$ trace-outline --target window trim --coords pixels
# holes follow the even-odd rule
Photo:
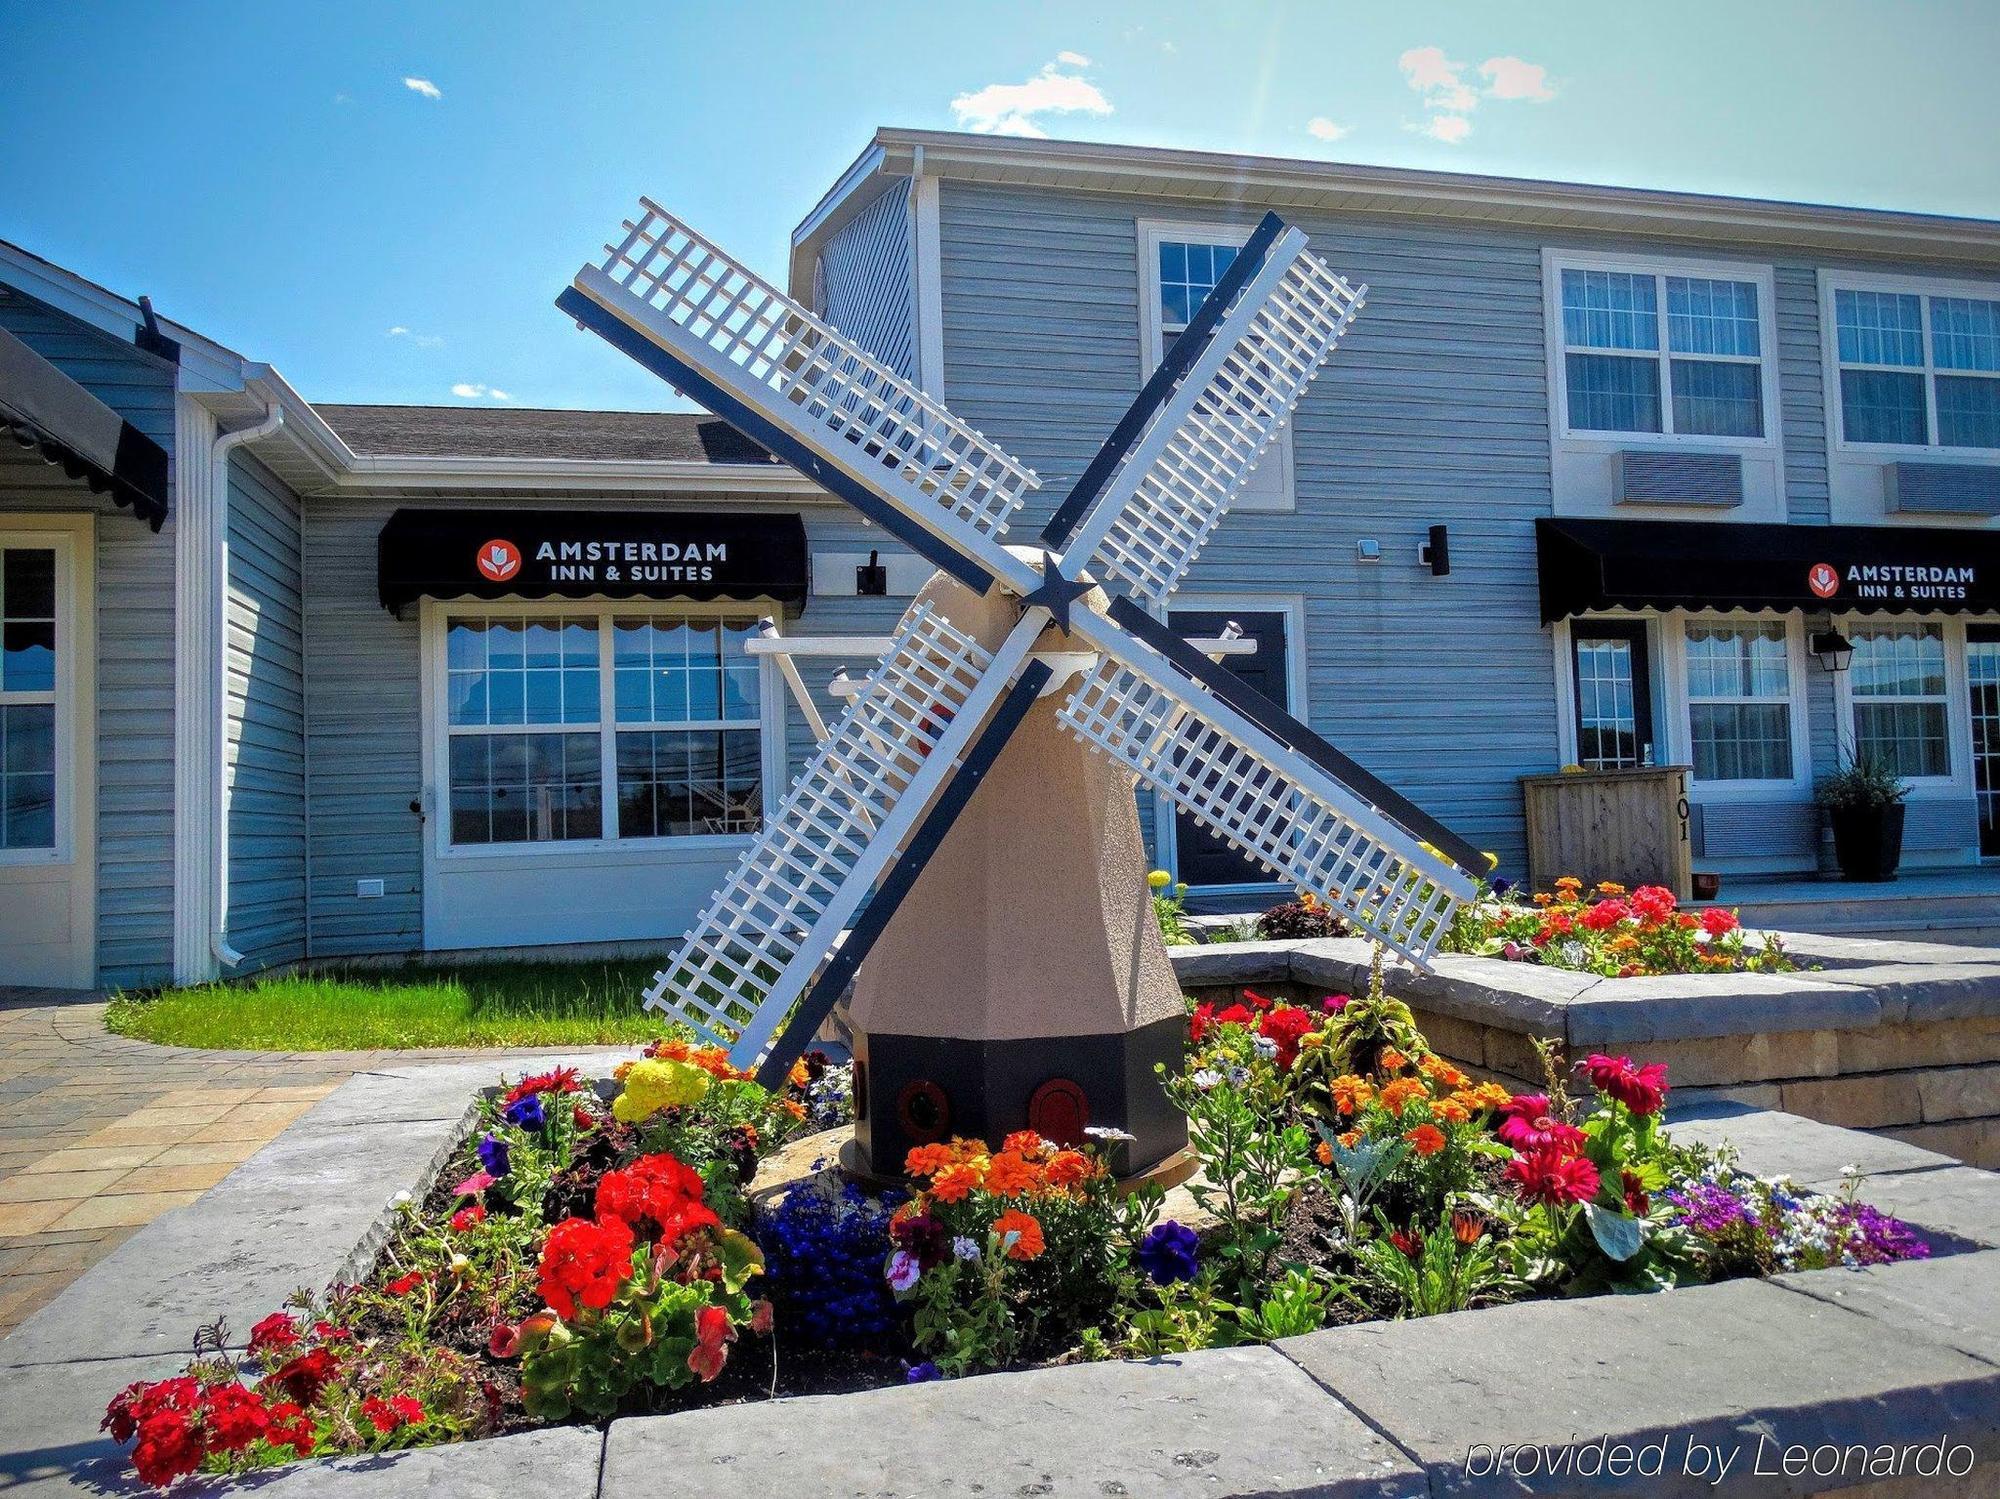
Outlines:
[[[1256,224],[1233,220],[1217,222],[1140,218],[1135,221],[1139,277],[1139,386],[1143,387],[1165,356],[1163,325],[1160,313],[1159,247],[1162,241],[1244,245],[1252,235]],[[1279,495],[1272,501],[1240,491],[1229,507],[1232,513],[1283,514],[1297,510],[1297,469],[1292,437],[1296,422],[1286,422],[1258,466],[1278,462]]]
[[[1769,264],[1603,253],[1550,247],[1543,250],[1544,321],[1551,427],[1558,442],[1616,449],[1642,446],[1672,449],[1722,449],[1742,453],[1768,453],[1782,450],[1782,421],[1774,268]],[[1572,428],[1569,418],[1565,355],[1568,351],[1563,325],[1562,274],[1565,270],[1649,274],[1656,277],[1660,348],[1655,351],[1627,351],[1623,357],[1638,357],[1651,352],[1659,364],[1663,427],[1671,424],[1672,388],[1664,278],[1676,276],[1750,282],[1758,291],[1760,392],[1764,433],[1756,437],[1667,432],[1610,431]],[[1702,361],[1745,364],[1753,362],[1741,356],[1685,355]]]
[[[1700,804],[1770,800],[1774,793],[1801,798],[1811,796],[1812,774],[1804,621],[1801,612],[1711,611],[1672,611],[1673,629],[1662,632],[1670,658],[1666,674],[1670,699],[1668,710],[1678,740],[1676,760],[1688,764],[1690,796]],[[1784,778],[1703,780],[1694,769],[1692,718],[1694,702],[1688,671],[1688,631],[1695,626],[1739,627],[1775,623],[1783,625],[1786,655],[1792,774]],[[1749,701],[1778,701],[1774,699],[1745,699]]]
[[[1964,617],[1884,616],[1877,614],[1844,614],[1834,617],[1834,628],[1852,640],[1855,631],[1883,624],[1937,624],[1943,646],[1945,679],[1943,697],[1948,771],[1944,776],[1906,776],[1913,799],[1973,795],[1970,759],[1970,701],[1964,662]],[[1851,671],[1836,674],[1836,729],[1839,763],[1850,763],[1858,748],[1854,717],[1856,700]]]
[[[0,868],[72,867],[87,860],[92,867],[91,890],[95,891],[95,645],[93,581],[84,574],[92,559],[89,515],[72,525],[68,517],[0,516],[0,547],[54,551],[55,557],[55,615],[58,641],[55,683],[48,697],[54,708],[54,767],[55,835],[52,847],[0,849]],[[95,943],[95,909],[90,911],[92,953]]]
[[[448,621],[454,617],[599,616],[600,714],[595,727],[555,723],[499,726],[502,731],[537,733],[595,732],[598,736],[603,828],[616,827],[616,719],[603,716],[613,651],[610,618],[638,614],[666,614],[691,617],[769,617],[783,629],[780,607],[772,600],[702,602],[640,599],[444,600],[425,597],[419,611],[424,780],[421,802],[428,824],[427,852],[442,866],[461,866],[523,858],[560,861],[567,854],[595,863],[620,854],[656,858],[665,852],[722,853],[747,847],[756,834],[740,833],[587,838],[458,845],[450,840],[449,757],[452,728],[448,721]],[[774,817],[787,778],[782,718],[775,713],[776,676],[759,657],[758,726],[764,819]],[[627,725],[636,732],[659,725]]]
[[[2000,449],[1921,444],[1851,442],[1845,438],[1835,295],[1841,291],[1882,292],[1915,295],[1922,299],[1922,331],[1924,363],[1921,367],[1858,365],[1853,368],[1891,370],[1922,375],[1925,386],[1927,432],[1935,435],[1939,429],[1930,299],[1939,296],[2000,301],[2000,282],[1963,281],[1945,277],[1893,275],[1822,269],[1818,274],[1823,392],[1830,451],[1851,459],[1948,458],[1955,462],[2000,466]],[[1949,371],[1945,374],[2000,380],[2000,372]]]

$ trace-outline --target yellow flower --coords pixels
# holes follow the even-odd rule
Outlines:
[[[1620,883],[1609,881],[1600,881],[1596,888],[1601,895],[1608,897],[1624,896],[1627,892],[1627,888]]]
[[[1171,876],[1166,870],[1156,869],[1149,872],[1147,876],[1147,883],[1155,891],[1165,889],[1171,882]]]
[[[623,1089],[612,1105],[613,1116],[622,1122],[637,1123],[666,1108],[683,1107],[701,1099],[711,1087],[711,1075],[701,1068],[679,1060],[639,1060],[624,1072]]]
[[[1485,862],[1488,873],[1497,869],[1500,862],[1499,856],[1494,851],[1482,851],[1481,856]]]

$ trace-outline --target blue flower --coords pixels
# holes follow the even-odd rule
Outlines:
[[[935,1362],[925,1361],[908,1367],[905,1376],[906,1384],[917,1384],[941,1379],[941,1372]]]
[[[1140,1266],[1152,1281],[1162,1285],[1191,1280],[1196,1276],[1198,1237],[1194,1230],[1171,1219],[1151,1228],[1135,1253]]]
[[[531,1132],[539,1132],[544,1129],[546,1122],[542,1094],[536,1093],[524,1096],[505,1108],[503,1117],[515,1126]]]
[[[483,1168],[488,1174],[496,1178],[508,1176],[511,1168],[510,1151],[506,1142],[489,1133],[483,1136],[477,1148],[477,1152]]]

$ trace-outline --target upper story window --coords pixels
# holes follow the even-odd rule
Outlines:
[[[1232,238],[1231,231],[1197,230],[1190,226],[1141,224],[1139,237],[1142,268],[1142,353],[1147,374],[1160,363],[1173,339],[1186,329],[1202,302],[1234,262],[1247,230]],[[1233,504],[1241,510],[1288,510],[1293,508],[1293,461],[1289,425],[1246,478]]]
[[[1758,439],[1766,438],[1765,291],[1757,280],[1588,265],[1563,265],[1560,280],[1566,428],[1571,432]]]
[[[1936,294],[1895,283],[1876,285],[1835,286],[1832,299],[1842,436],[1848,444],[2000,450],[2000,299]]]

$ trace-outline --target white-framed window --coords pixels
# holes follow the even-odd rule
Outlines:
[[[1559,356],[1554,374],[1563,436],[1764,445],[1774,438],[1773,280],[1767,268],[1556,255],[1550,258],[1551,345]]]
[[[0,545],[0,858],[51,854],[58,847],[58,651],[67,647],[58,637],[58,555],[54,546],[34,543]]]
[[[1797,779],[1801,714],[1797,700],[1799,673],[1789,626],[1784,620],[1696,617],[1684,623],[1683,656],[1690,760],[1697,785],[1728,787],[1754,783],[1794,783]]]
[[[1904,278],[1832,276],[1826,279],[1821,313],[1827,322],[1836,438],[1843,446],[1888,450],[1943,450],[2000,457],[2000,286],[1929,283]]]
[[[454,851],[497,845],[567,845],[745,835],[761,827],[765,796],[758,667],[744,647],[759,629],[756,614],[685,606],[562,604],[441,607],[444,843]]]
[[[1141,222],[1137,227],[1140,259],[1142,380],[1164,360],[1166,348],[1184,330],[1203,300],[1233,263],[1252,228],[1181,223]],[[1290,425],[1278,434],[1233,501],[1233,508],[1241,510],[1292,510],[1296,502]]]
[[[1952,775],[1951,696],[1945,628],[1940,622],[1872,620],[1852,620],[1844,628],[1855,649],[1845,685],[1852,755],[1879,761],[1897,775],[1913,781],[1944,781]]]

